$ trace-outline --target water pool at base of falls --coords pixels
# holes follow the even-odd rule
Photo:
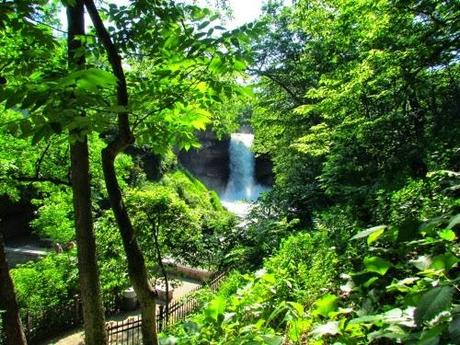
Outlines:
[[[255,158],[251,148],[254,138],[254,134],[242,133],[233,133],[231,136],[229,151],[230,157],[230,174],[228,183],[224,192],[221,196],[223,206],[240,217],[246,217],[250,211],[252,203],[256,201],[262,192],[269,190],[269,187],[257,184],[255,180]]]

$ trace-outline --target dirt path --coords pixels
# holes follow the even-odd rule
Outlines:
[[[49,340],[41,343],[40,345],[84,345],[83,335],[82,328],[71,331]],[[176,278],[181,281],[181,285],[174,290],[173,301],[175,301],[179,299],[198,287],[201,284],[196,281],[185,278]],[[119,322],[125,320],[130,317],[135,317],[140,315],[140,311],[136,309],[136,311],[120,314],[111,317],[106,320],[107,322],[114,321]]]

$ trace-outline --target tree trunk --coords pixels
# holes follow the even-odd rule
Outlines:
[[[105,181],[112,209],[114,213],[119,228],[127,258],[129,277],[140,303],[142,318],[142,333],[144,345],[157,345],[156,324],[156,291],[152,288],[148,278],[144,257],[136,239],[134,230],[125,206],[123,201],[114,166],[116,155],[112,149],[112,145],[110,145],[102,151],[103,168]]]
[[[136,239],[134,229],[123,201],[122,194],[115,171],[115,158],[134,142],[134,137],[131,131],[129,121],[129,115],[125,110],[118,114],[118,132],[116,136],[102,152],[102,162],[105,182],[111,206],[114,213],[121,236],[128,263],[128,273],[132,284],[140,303],[142,318],[142,336],[144,345],[158,345],[156,330],[156,304],[155,299],[157,294],[150,284],[143,254]],[[128,107],[128,94],[125,77],[119,54],[109,34],[104,25],[93,0],[84,0],[84,2],[95,28],[98,37],[104,46],[113,72],[117,79],[117,104],[123,107]]]
[[[415,93],[415,91],[411,91],[409,95],[409,100],[411,107],[410,119],[414,127],[416,146],[413,156],[410,162],[410,168],[414,177],[421,178],[425,178],[428,171],[428,168],[423,156],[425,144],[425,112],[419,102]]]
[[[102,345],[107,343],[105,324],[104,311],[102,303],[96,253],[96,244],[94,234],[91,201],[91,192],[89,168],[89,153],[87,136],[77,129],[70,132],[71,180],[72,184],[76,234],[80,289],[83,306],[83,311],[85,338],[85,345]],[[68,28],[68,56],[70,69],[79,69],[84,68],[84,53],[76,58],[75,51],[81,48],[82,44],[75,36],[84,34],[84,8],[82,0],[77,0],[75,5],[67,8]]]
[[[27,343],[23,329],[19,313],[19,308],[17,302],[12,280],[9,273],[9,269],[5,254],[3,236],[2,232],[0,230],[0,307],[0,311],[5,311],[5,315],[0,316],[4,321],[3,327],[6,335],[6,345],[26,345]]]

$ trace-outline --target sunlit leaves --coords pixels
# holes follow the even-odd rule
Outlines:
[[[366,238],[367,236],[367,242],[369,245],[376,241],[384,232],[387,227],[386,225],[382,225],[374,227],[373,227],[360,232],[352,237],[351,239],[355,239]]]
[[[449,229],[444,229],[440,231],[439,232],[438,234],[441,239],[448,241],[454,241],[456,238],[456,233]]]
[[[338,306],[338,298],[333,295],[329,294],[324,296],[317,301],[315,303],[315,308],[313,312],[315,314],[320,315],[324,317],[328,317],[328,315],[332,312],[336,311]]]
[[[385,275],[388,270],[391,266],[391,263],[390,263],[386,260],[379,257],[366,257],[365,259],[364,257],[364,262],[365,270],[368,272],[373,272],[377,273],[381,275]]]
[[[96,91],[100,88],[105,88],[114,87],[116,83],[116,79],[112,73],[99,69],[93,68],[82,70],[73,72],[69,74],[63,78],[57,81],[57,86],[63,88],[71,86],[75,86],[81,89],[91,91]]]

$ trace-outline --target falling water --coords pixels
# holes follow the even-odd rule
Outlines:
[[[250,204],[258,198],[261,192],[266,191],[267,187],[257,184],[255,180],[255,159],[251,149],[254,137],[253,134],[239,133],[233,133],[231,137],[229,152],[230,154],[230,174],[228,183],[222,197],[222,202],[225,207],[232,212],[242,217],[246,216],[250,209]]]

